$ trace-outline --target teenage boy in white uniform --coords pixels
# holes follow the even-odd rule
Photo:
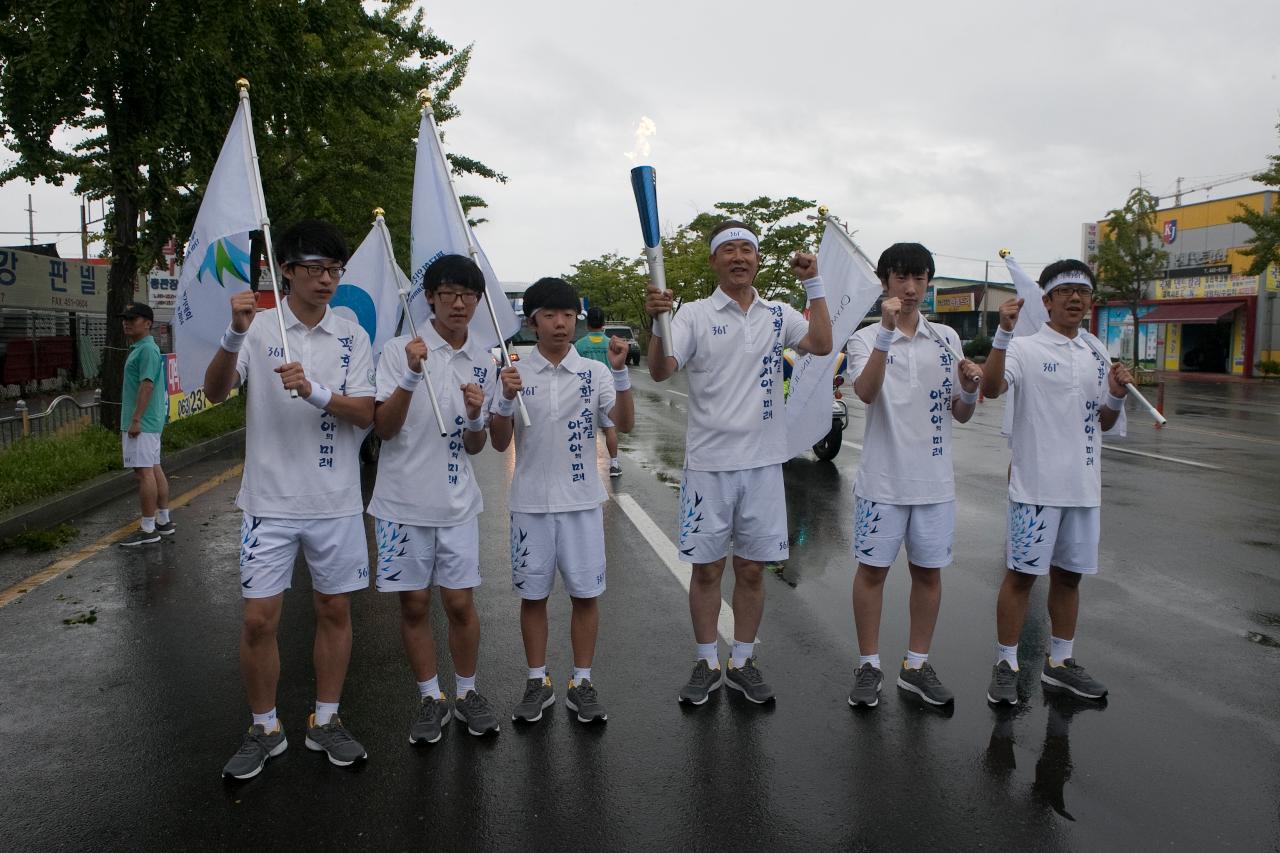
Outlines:
[[[374,517],[378,551],[377,590],[399,593],[402,637],[421,697],[409,742],[439,742],[451,705],[439,686],[435,646],[429,622],[431,587],[437,586],[448,623],[449,644],[456,676],[454,715],[475,736],[499,732],[499,723],[487,700],[475,689],[480,631],[472,590],[480,585],[478,516],[484,505],[468,457],[483,450],[487,438],[485,413],[496,385],[496,366],[487,349],[468,337],[468,325],[485,291],[485,276],[471,258],[444,254],[428,267],[424,276],[425,295],[434,315],[418,337],[398,337],[388,341],[378,362],[375,431],[382,440],[376,484],[367,512]],[[442,437],[424,383],[424,364],[437,395],[447,435]]]
[[[652,379],[661,382],[686,367],[690,390],[685,469],[681,487],[679,553],[693,564],[689,600],[697,651],[692,676],[678,694],[679,701],[700,706],[724,680],[754,703],[770,702],[774,694],[758,668],[753,649],[764,607],[763,568],[765,562],[787,559],[789,551],[782,464],[788,457],[783,399],[783,349],[789,347],[823,356],[832,350],[832,328],[815,256],[799,252],[792,260],[792,271],[803,281],[810,301],[810,321],[785,303],[763,300],[752,285],[759,266],[759,238],[745,223],[729,220],[716,225],[709,238],[710,264],[719,282],[712,296],[684,305],[671,321],[672,357],[664,357],[661,338],[652,335],[647,354]],[[731,537],[735,580],[732,604],[735,634],[727,675],[722,677],[716,644],[721,582]],[[652,318],[673,308],[672,292],[649,291],[645,308]]]
[[[240,748],[223,769],[224,775],[246,779],[259,773],[267,758],[282,753],[288,745],[275,708],[280,663],[276,634],[297,551],[301,545],[311,574],[316,621],[314,653],[317,700],[306,731],[306,747],[326,752],[331,762],[342,767],[367,757],[364,749],[346,730],[337,713],[351,651],[350,593],[368,586],[368,561],[358,467],[358,447],[374,416],[374,375],[369,339],[359,325],[334,313],[328,306],[350,257],[342,234],[327,222],[303,221],[287,230],[279,239],[280,272],[289,290],[281,305],[255,317],[255,292],[244,291],[231,297],[232,321],[206,371],[204,389],[209,400],[221,403],[236,384],[247,384],[246,460],[237,504],[243,512],[240,558],[240,582],[244,605],[239,657],[253,720]],[[282,313],[293,361],[286,364],[275,311]]]
[[[1062,260],[1047,266],[1039,278],[1050,320],[1034,334],[1014,338],[1012,334],[1023,300],[1011,299],[1000,307],[1000,326],[984,369],[983,390],[992,399],[1011,386],[1017,388],[1011,440],[1012,452],[1009,486],[1007,569],[997,601],[997,659],[986,698],[993,703],[1017,704],[1018,644],[1032,587],[1037,577],[1049,574],[1048,608],[1052,631],[1049,650],[1041,672],[1042,682],[1086,698],[1101,699],[1108,691],[1072,657],[1081,577],[1098,571],[1101,483],[1101,432],[1112,431],[1123,437],[1125,384],[1133,382],[1131,373],[1122,363],[1107,364],[1102,343],[1080,327],[1091,305],[1095,281],[1092,271],[1079,260]]]
[[[855,332],[848,344],[854,393],[867,405],[863,449],[854,487],[855,503],[854,557],[858,562],[851,597],[861,659],[848,700],[851,706],[876,707],[883,678],[879,653],[879,632],[885,579],[905,540],[911,584],[908,650],[897,675],[897,685],[936,706],[953,702],[953,693],[941,683],[928,658],[941,600],[941,569],[951,564],[955,525],[955,496],[952,454],[952,420],[964,424],[972,416],[982,374],[977,365],[966,359],[958,363],[934,335],[943,338],[957,354],[961,348],[960,338],[952,328],[927,322],[918,309],[936,269],[931,253],[920,243],[898,243],[883,251],[876,269],[885,290],[880,322]]]
[[[495,397],[490,424],[494,449],[504,452],[515,436],[516,464],[509,497],[513,586],[521,598],[521,630],[529,670],[524,694],[513,711],[513,720],[535,723],[555,698],[551,678],[546,674],[547,604],[558,568],[572,605],[571,632],[574,674],[568,685],[566,704],[583,724],[608,719],[591,676],[599,620],[597,597],[605,591],[605,549],[601,503],[607,498],[596,464],[596,437],[605,417],[626,434],[634,424],[634,406],[626,364],[627,344],[619,338],[610,343],[609,366],[582,357],[572,346],[580,304],[576,291],[562,279],[542,278],[525,291],[523,309],[539,340],[531,355],[500,372],[502,393]],[[529,428],[515,420],[517,394],[524,401],[531,422]]]

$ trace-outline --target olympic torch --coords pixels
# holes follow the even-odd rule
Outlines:
[[[641,225],[649,271],[649,290],[661,292],[666,290],[664,266],[659,225],[656,192],[656,172],[652,166],[636,166],[631,171],[631,181]],[[664,357],[673,356],[670,324],[671,312],[663,312],[654,319],[662,344]]]

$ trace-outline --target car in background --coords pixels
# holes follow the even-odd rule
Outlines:
[[[641,350],[637,337],[632,327],[626,325],[606,324],[603,328],[604,334],[608,337],[616,336],[627,340],[629,344],[629,349],[626,363],[638,366],[640,362]]]

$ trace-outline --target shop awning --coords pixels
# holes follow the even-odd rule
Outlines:
[[[1168,323],[1212,324],[1240,308],[1245,307],[1247,303],[1243,301],[1220,302],[1188,303],[1159,305],[1151,312],[1139,317],[1139,324]]]

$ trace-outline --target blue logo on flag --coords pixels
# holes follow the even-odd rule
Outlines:
[[[336,309],[340,307],[347,308],[359,324],[366,332],[371,342],[376,341],[377,323],[377,312],[372,298],[368,292],[355,285],[347,284],[340,284],[330,302],[330,307]]]

